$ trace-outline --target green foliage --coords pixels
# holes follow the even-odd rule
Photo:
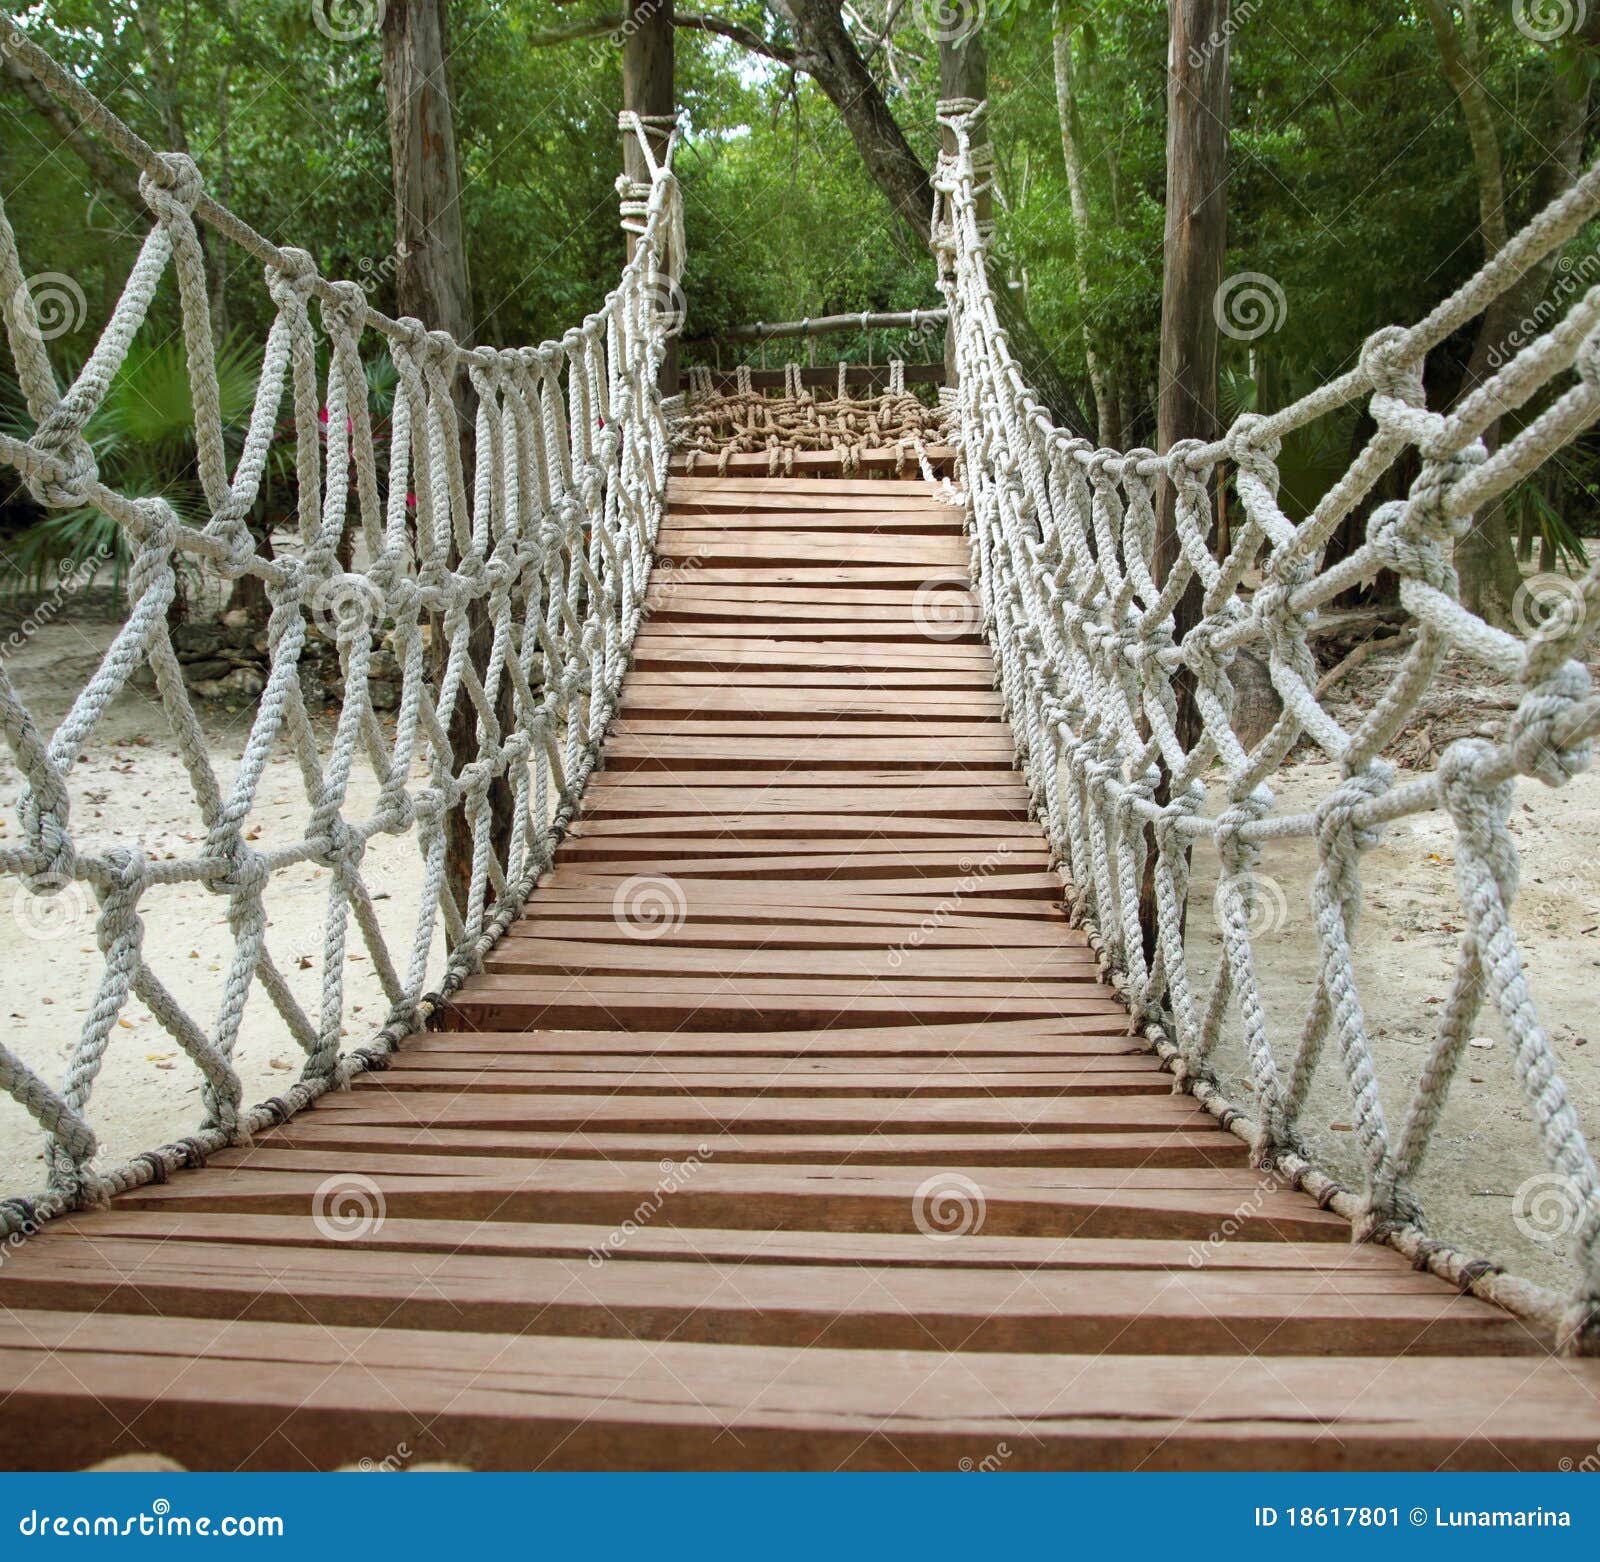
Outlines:
[[[1224,411],[1272,407],[1348,366],[1372,329],[1419,318],[1481,262],[1476,183],[1467,132],[1424,10],[1416,0],[1331,0],[1298,10],[1235,0],[1231,38],[1232,112],[1228,271],[1270,277],[1284,305],[1266,334],[1224,343]],[[1021,288],[1034,325],[1089,404],[1088,352],[1093,352],[1121,406],[1125,444],[1154,439],[1165,192],[1166,0],[991,0],[985,25],[997,185],[996,275]],[[309,248],[326,276],[359,279],[377,307],[393,310],[393,207],[378,34],[331,39],[305,0],[48,0],[26,13],[39,38],[152,144],[188,147],[213,191],[271,238]],[[883,202],[835,108],[808,78],[719,36],[678,31],[678,92],[691,128],[678,160],[687,200],[689,337],[754,320],[937,304],[932,265]],[[615,33],[544,48],[540,35],[610,9],[610,0],[450,0],[448,24],[474,306],[482,340],[501,346],[558,335],[599,303],[623,253],[613,182],[619,163],[620,46]],[[0,86],[0,183],[30,271],[66,272],[89,305],[80,329],[56,344],[62,358],[83,357],[112,306],[149,220],[96,180],[12,86]],[[1546,166],[1563,98],[1589,86],[1597,57],[1571,39],[1542,45],[1516,30],[1509,6],[1478,7],[1482,80],[1493,110],[1513,226],[1548,196]],[[111,469],[134,484],[166,482],[187,457],[170,414],[181,413],[182,362],[156,346],[139,349],[93,434]],[[858,0],[849,25],[911,144],[931,167],[937,148],[938,50],[920,28],[928,8]],[[1355,427],[1334,421],[1284,451],[1285,502],[1301,508],[1347,451]],[[271,317],[257,262],[227,252],[224,322],[237,341],[260,343]],[[1069,199],[1052,42],[1068,34],[1088,220],[1080,232]],[[698,7],[786,44],[785,23],[757,0],[698,0]],[[1458,384],[1472,342],[1448,342],[1429,367],[1436,402]],[[176,300],[164,292],[145,336],[159,345],[176,330]],[[821,350],[863,357],[869,344],[841,337]],[[1574,495],[1588,492],[1591,458],[1579,450]]]

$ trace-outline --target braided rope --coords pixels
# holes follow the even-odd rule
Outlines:
[[[826,452],[837,456],[844,476],[858,471],[864,450],[895,449],[904,470],[918,469],[927,480],[935,480],[926,447],[944,441],[947,419],[943,406],[927,407],[905,388],[903,362],[891,359],[887,386],[879,396],[851,397],[846,384],[846,365],[840,362],[835,394],[821,396],[803,384],[800,364],[785,365],[785,385],[781,395],[764,394],[753,387],[749,366],[738,367],[732,391],[716,391],[709,366],[691,366],[685,413],[674,427],[674,449],[687,452],[689,472],[699,471],[702,459],[720,475],[726,475],[733,455],[752,453],[766,454],[769,476],[791,476],[799,452]]]
[[[1517,775],[1559,785],[1589,765],[1600,705],[1579,656],[1600,607],[1600,564],[1574,585],[1581,602],[1524,639],[1489,625],[1460,604],[1449,552],[1475,515],[1600,417],[1600,289],[1592,290],[1449,415],[1427,409],[1420,374],[1425,353],[1483,309],[1600,210],[1600,168],[1591,171],[1418,326],[1377,332],[1354,370],[1273,416],[1243,415],[1219,442],[1183,441],[1167,453],[1102,450],[1057,428],[1024,383],[1000,327],[989,282],[972,136],[984,104],[954,99],[939,106],[948,141],[937,172],[934,245],[956,345],[959,473],[968,497],[978,591],[1021,761],[1077,920],[1088,923],[1107,972],[1177,1078],[1278,1171],[1351,1219],[1357,1237],[1389,1240],[1422,1264],[1552,1327],[1569,1350],[1600,1353],[1600,1180],[1529,993],[1510,916],[1518,859],[1507,825]],[[1567,1182],[1576,1212],[1577,1290],[1569,1302],[1426,1236],[1411,1187],[1478,1013],[1487,1000],[1503,1025],[1546,1163]],[[1393,820],[1435,809],[1452,820],[1465,931],[1436,1040],[1397,1129],[1386,1112],[1351,957],[1364,854]],[[1289,1051],[1269,1033],[1248,927],[1263,846],[1295,836],[1315,841],[1319,865],[1312,896],[1320,966],[1303,1029]],[[1384,569],[1393,570],[1417,635],[1374,707],[1349,731],[1318,701],[1308,632],[1319,607]],[[1462,741],[1447,749],[1434,772],[1402,783],[1381,756],[1448,653],[1468,656],[1521,695],[1502,742]],[[1301,524],[1279,508],[1276,458],[1283,435],[1365,395],[1377,432]],[[1295,1133],[1313,1070],[1330,1038],[1349,1094],[1363,1171],[1360,1194],[1346,1194],[1306,1159]],[[1221,957],[1206,995],[1194,993],[1183,939],[1191,847],[1208,842],[1217,850]],[[1334,531],[1407,447],[1417,448],[1422,468],[1407,500],[1375,508],[1364,545],[1333,568],[1322,557]],[[1304,738],[1339,765],[1340,778],[1309,814],[1278,816],[1266,781]],[[1234,725],[1230,663],[1251,647],[1265,657],[1283,713],[1251,749]],[[1253,1102],[1248,1116],[1225,1100],[1208,1059],[1236,1000]],[[1225,558],[1212,556],[1209,478],[1222,458],[1234,463],[1244,515]],[[1490,423],[1568,373],[1575,383],[1492,455],[1479,437]],[[1158,484],[1173,484],[1179,554],[1164,582],[1153,575]],[[1188,748],[1179,735],[1178,676],[1194,687],[1200,734]],[[1148,865],[1155,889],[1155,949],[1146,959],[1138,903]],[[1204,599],[1199,623],[1180,636],[1174,609],[1195,579]]]
[[[0,720],[26,784],[18,805],[23,843],[0,847],[0,869],[40,895],[86,883],[98,900],[99,985],[59,1088],[0,1044],[0,1084],[46,1132],[49,1187],[35,1197],[0,1202],[0,1234],[21,1231],[239,1144],[371,1067],[442,1010],[517,913],[570,825],[616,705],[659,529],[668,457],[667,410],[656,388],[684,246],[670,135],[660,160],[640,116],[620,119],[643,147],[649,184],[625,183],[622,217],[635,251],[601,308],[557,341],[511,350],[465,346],[413,319],[393,320],[371,309],[357,283],[321,279],[305,251],[273,247],[205,196],[193,161],[152,151],[2,17],[0,43],[116,148],[139,164],[153,224],[104,331],[74,384],[58,388],[8,218],[0,202],[0,293],[5,333],[34,428],[27,440],[0,435],[0,454],[46,507],[93,506],[124,528],[132,553],[127,620],[55,732],[44,734],[0,665]],[[211,520],[191,528],[160,498],[130,499],[101,483],[85,434],[169,269],[176,275],[192,394],[199,473]],[[66,778],[111,704],[142,665],[150,668],[207,834],[195,855],[157,861],[133,842],[97,854],[78,848]],[[235,775],[218,778],[167,631],[181,559],[203,561],[224,580],[258,577],[269,598],[269,673]],[[88,1107],[114,1025],[131,995],[145,1003],[201,1072],[204,1115],[193,1136],[100,1171]],[[229,476],[196,215],[264,258],[274,310],[247,432]],[[232,945],[218,1010],[209,1026],[187,1013],[142,957],[142,898],[152,885],[196,883],[226,898]],[[329,870],[318,1013],[302,1008],[269,951],[263,895],[276,874],[305,863]],[[297,1082],[280,1096],[247,1108],[233,1054],[248,1002],[259,985],[306,1055]],[[415,834],[424,870],[411,947],[397,962],[381,931],[361,861],[376,837]],[[260,557],[246,523],[288,398],[298,478],[299,557]],[[249,845],[258,784],[279,744],[298,762],[309,812],[299,840],[267,851]],[[300,661],[309,614],[335,621],[345,694],[331,740],[319,741],[301,692]],[[341,1051],[346,949],[354,925],[390,1004],[384,1026],[361,1047]],[[366,331],[376,330],[397,374],[386,471],[380,471],[360,348]],[[392,734],[376,718],[368,673],[381,629],[403,674]],[[459,905],[445,883],[446,822],[461,809],[473,840],[469,889]],[[359,754],[373,766],[380,792],[367,817],[350,818],[349,781]],[[468,484],[453,387],[466,373],[476,406]],[[503,780],[515,801],[508,843],[495,849],[489,791]],[[461,764],[448,738],[458,708],[475,720],[476,752]],[[424,992],[430,947],[442,919],[448,952],[437,991]],[[474,616],[493,629],[483,666],[468,653]],[[338,560],[353,530],[371,563],[352,574]],[[428,634],[444,645],[436,681],[425,663]],[[329,367],[318,385],[319,323]]]

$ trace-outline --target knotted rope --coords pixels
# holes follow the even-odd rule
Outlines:
[[[622,117],[643,148],[650,181],[624,191],[623,214],[635,251],[601,308],[557,341],[507,351],[475,346],[373,310],[357,283],[323,280],[305,251],[276,248],[206,196],[193,161],[153,151],[3,17],[0,44],[139,169],[153,223],[112,314],[76,381],[59,389],[9,221],[0,203],[0,290],[5,332],[34,428],[27,440],[0,435],[0,459],[20,473],[41,505],[94,507],[124,528],[132,553],[127,620],[55,732],[46,736],[0,666],[0,721],[26,784],[18,806],[22,842],[0,848],[0,870],[41,895],[84,883],[97,899],[101,978],[60,1087],[52,1085],[0,1043],[0,1084],[47,1134],[48,1189],[0,1204],[0,1234],[31,1229],[39,1221],[166,1175],[278,1122],[385,1057],[444,1007],[517,913],[570,824],[615,708],[660,524],[670,433],[656,381],[674,322],[659,302],[674,291],[682,257],[680,194],[656,124]],[[102,484],[85,436],[169,269],[175,272],[192,395],[199,476],[212,519],[189,527],[163,499],[131,499]],[[148,665],[187,774],[205,839],[195,854],[157,861],[133,844],[97,853],[78,847],[68,777],[113,700]],[[201,561],[225,578],[258,577],[270,601],[268,675],[235,774],[223,784],[185,686],[166,623],[180,561]],[[104,1170],[88,1114],[96,1077],[129,998],[141,999],[201,1072],[203,1116],[192,1136]],[[266,337],[256,395],[237,461],[229,471],[196,216],[262,258],[275,316]],[[152,885],[201,884],[225,900],[232,943],[217,1011],[206,1025],[174,997],[143,951],[144,897]],[[264,894],[277,874],[306,863],[328,870],[318,1009],[303,1008],[269,950]],[[247,1008],[261,989],[305,1054],[298,1081],[280,1096],[247,1108],[233,1055]],[[424,870],[409,950],[390,952],[362,866],[370,844],[382,835],[414,837]],[[299,557],[263,558],[244,524],[278,438],[292,439],[298,484]],[[299,839],[267,850],[250,845],[259,782],[279,744],[295,756],[308,808]],[[302,693],[300,661],[310,617],[335,623],[345,692],[331,740],[319,739]],[[353,936],[363,944],[390,1006],[383,1026],[360,1047],[344,1049],[346,949]],[[369,407],[363,348],[387,353],[397,378],[385,463]],[[377,720],[368,676],[379,632],[388,635],[403,681],[392,733]],[[472,830],[471,877],[462,903],[445,885],[446,823],[459,809]],[[465,373],[475,401],[468,488],[454,387]],[[370,814],[354,816],[349,783],[361,755],[379,782]],[[508,842],[496,847],[488,794],[503,782],[515,802]],[[476,748],[460,769],[448,735],[456,712],[470,712]],[[447,956],[437,991],[425,991],[430,950],[442,920]],[[481,665],[471,654],[472,619],[487,621],[492,643]],[[339,560],[353,532],[370,564],[353,574]],[[443,640],[437,676],[425,651],[429,633]],[[318,383],[319,334],[329,367]]]
[[[1425,353],[1482,311],[1600,210],[1600,167],[1588,173],[1418,326],[1374,334],[1353,371],[1272,416],[1244,415],[1215,443],[1183,442],[1166,454],[1098,449],[1058,428],[1024,383],[999,324],[988,274],[972,133],[985,105],[957,99],[939,109],[949,140],[937,172],[934,244],[956,349],[958,474],[968,496],[980,599],[1021,761],[1076,916],[1089,922],[1112,977],[1177,1078],[1272,1167],[1351,1219],[1357,1236],[1387,1239],[1424,1265],[1552,1326],[1571,1350],[1600,1353],[1600,1182],[1528,989],[1510,916],[1518,871],[1508,824],[1512,780],[1520,774],[1558,785],[1588,764],[1600,706],[1579,655],[1600,610],[1600,564],[1575,585],[1579,606],[1521,638],[1489,625],[1460,603],[1450,549],[1479,513],[1600,416],[1600,287],[1590,291],[1447,416],[1426,408],[1421,371]],[[1424,1235],[1411,1184],[1483,1002],[1491,1003],[1510,1042],[1540,1151],[1570,1198],[1579,1287],[1568,1302]],[[1455,978],[1431,1053],[1402,1113],[1386,1112],[1352,959],[1364,856],[1392,821],[1433,809],[1452,821],[1463,922]],[[1315,841],[1319,865],[1311,898],[1320,960],[1303,1027],[1290,1049],[1270,1032],[1249,928],[1264,846],[1293,836]],[[1318,701],[1309,633],[1319,607],[1387,568],[1418,633],[1375,705],[1349,731]],[[1450,652],[1469,657],[1521,695],[1501,742],[1454,744],[1432,774],[1401,783],[1380,758]],[[1284,435],[1364,396],[1377,430],[1304,522],[1292,523],[1279,504],[1277,454]],[[1360,1192],[1345,1193],[1305,1158],[1298,1134],[1312,1073],[1330,1037],[1347,1091],[1364,1174]],[[1190,847],[1217,848],[1220,959],[1206,995],[1195,994],[1184,938]],[[1422,460],[1408,499],[1375,509],[1364,545],[1332,568],[1322,562],[1328,539],[1409,446]],[[1337,764],[1341,779],[1308,814],[1277,815],[1267,782],[1302,740]],[[1251,748],[1234,725],[1231,663],[1246,648],[1266,660],[1283,712]],[[1222,1095],[1210,1058],[1236,1004],[1253,1107],[1245,1114]],[[1244,514],[1225,557],[1213,557],[1210,477],[1223,458],[1233,463]],[[1479,437],[1489,424],[1565,374],[1575,382],[1492,455]],[[1152,576],[1157,491],[1173,484],[1179,552],[1164,581]],[[1155,955],[1145,956],[1138,904],[1152,845]],[[1194,689],[1200,734],[1186,745],[1177,723],[1179,678]],[[1195,579],[1204,598],[1200,621],[1180,635],[1174,609]]]

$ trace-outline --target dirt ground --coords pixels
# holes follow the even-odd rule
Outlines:
[[[74,831],[82,850],[137,839],[155,858],[192,855],[204,834],[185,769],[158,701],[149,685],[127,689],[106,714],[71,777]],[[76,885],[49,899],[35,896],[9,877],[0,888],[0,998],[11,1048],[48,1080],[59,1084],[101,974],[91,894]],[[175,1041],[142,1004],[131,999],[117,1025],[92,1097],[90,1117],[103,1146],[97,1164],[107,1166],[191,1131],[200,1122],[199,1075]],[[231,943],[224,900],[199,886],[153,887],[142,901],[145,956],[161,981],[208,1030],[214,1024]],[[109,594],[45,622],[0,621],[7,671],[46,732],[53,728],[93,670],[116,628]],[[318,1012],[328,874],[306,867],[276,877],[267,895],[269,950],[313,1021]],[[409,956],[422,870],[414,838],[378,837],[369,848],[363,868],[394,960],[402,969]],[[252,992],[235,1057],[251,1104],[280,1091],[297,1076],[304,1056],[263,992]],[[298,767],[286,755],[268,766],[257,803],[258,849],[300,838],[309,811]],[[45,1181],[40,1135],[21,1106],[0,1095],[0,1189],[34,1192]],[[388,1009],[368,953],[352,925],[346,953],[347,1031],[356,1043],[381,1025]],[[220,782],[227,787],[247,736],[254,703],[201,706]],[[16,801],[24,783],[8,747],[0,744],[0,844],[18,839]],[[373,772],[363,761],[352,778],[347,819],[366,817],[378,792]],[[435,972],[443,956],[435,938]]]
[[[1428,1229],[1466,1249],[1561,1290],[1576,1276],[1569,1250],[1576,1200],[1548,1171],[1497,1015],[1485,1005],[1431,1142],[1418,1188]],[[1509,828],[1522,863],[1513,919],[1531,991],[1589,1143],[1600,1146],[1600,820],[1600,773],[1591,769],[1557,790],[1534,780],[1519,780]],[[1364,901],[1354,951],[1359,992],[1372,1041],[1390,1139],[1398,1138],[1450,984],[1464,920],[1455,879],[1454,831],[1447,815],[1438,810],[1397,821],[1363,860]],[[1319,957],[1310,900],[1318,859],[1310,839],[1270,843],[1258,864],[1263,886],[1252,924],[1253,949],[1280,1069],[1292,1058],[1311,996]],[[1397,768],[1397,784],[1432,769],[1444,748],[1461,737],[1495,737],[1515,701],[1504,685],[1483,683],[1473,664],[1451,657],[1385,755]],[[1361,1183],[1348,1091],[1331,1041],[1319,1065],[1300,1128],[1313,1157],[1353,1189]],[[1202,993],[1215,969],[1218,941],[1214,911],[1215,853],[1196,851],[1187,945]],[[1348,731],[1378,699],[1403,655],[1398,641],[1336,681],[1324,702]],[[1311,745],[1303,742],[1290,765],[1271,780],[1276,816],[1310,812],[1337,780],[1336,767],[1307,757]],[[1248,1104],[1251,1090],[1235,1023],[1217,1058],[1235,1099]]]
[[[1591,1143],[1600,1142],[1600,774],[1588,773],[1559,791],[1523,782],[1512,827],[1524,864],[1517,919],[1532,989]],[[1449,821],[1437,813],[1399,822],[1364,860],[1365,908],[1356,945],[1357,972],[1392,1131],[1399,1128],[1449,980],[1460,926]],[[1532,1277],[1561,1286],[1570,1272],[1563,1231],[1512,1218],[1518,1189],[1544,1168],[1503,1036],[1486,1013],[1447,1106],[1420,1187],[1431,1228],[1475,1253],[1492,1254]],[[135,836],[157,855],[192,852],[201,833],[184,770],[160,709],[148,688],[126,691],[102,724],[72,778],[75,831],[88,848]],[[49,1079],[60,1079],[100,973],[88,896],[36,900],[11,882],[0,915],[0,966],[10,1045]],[[135,1001],[117,1028],[90,1110],[108,1165],[191,1130],[198,1118],[198,1076],[166,1031]],[[1269,846],[1254,948],[1279,1058],[1288,1062],[1312,988],[1317,956],[1308,896],[1317,861],[1310,841]],[[153,889],[145,900],[145,954],[160,977],[208,1026],[216,1009],[228,943],[225,903],[201,888]],[[94,667],[115,628],[109,595],[99,612],[81,601],[49,623],[0,622],[8,671],[41,722],[52,727]],[[313,1015],[319,990],[326,874],[315,868],[283,876],[269,890],[269,947]],[[407,958],[421,869],[414,841],[379,838],[368,851],[367,872],[397,963]],[[299,1070],[300,1052],[262,994],[253,997],[237,1053],[248,1102],[279,1091]],[[1305,1121],[1310,1146],[1329,1167],[1357,1181],[1348,1102],[1331,1045],[1318,1073]],[[1405,735],[1402,757],[1426,764],[1432,749],[1483,724],[1482,692],[1452,674]],[[20,1106],[0,1097],[0,1183],[9,1191],[40,1186],[44,1176],[38,1136]],[[298,838],[307,812],[298,770],[286,760],[269,767],[257,813],[262,845]],[[1188,939],[1199,992],[1215,964],[1214,855],[1197,850]],[[347,962],[348,1029],[358,1041],[387,1011],[366,951],[353,939]],[[1332,782],[1331,766],[1300,761],[1273,780],[1282,813],[1308,810]],[[207,709],[205,717],[224,784],[245,740],[253,706]],[[0,752],[0,840],[15,839],[20,776],[7,751]],[[1386,670],[1382,656],[1366,664],[1343,696],[1348,714],[1370,697]],[[1217,1060],[1241,1100],[1249,1098],[1238,1045],[1225,1042]],[[360,768],[353,783],[351,817],[362,817],[377,790],[371,770]]]

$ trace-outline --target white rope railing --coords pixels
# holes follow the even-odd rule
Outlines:
[[[601,308],[557,341],[511,351],[471,346],[371,309],[357,283],[323,280],[305,251],[277,248],[204,195],[194,162],[149,148],[3,17],[0,44],[143,173],[139,187],[155,219],[108,323],[74,384],[58,388],[10,225],[0,204],[0,297],[12,360],[35,429],[26,439],[0,435],[0,454],[46,507],[93,506],[121,526],[132,552],[127,620],[55,732],[43,732],[0,665],[0,719],[26,784],[18,806],[22,843],[0,847],[0,870],[43,896],[87,884],[98,901],[99,983],[62,1082],[55,1086],[0,1044],[0,1082],[47,1134],[48,1189],[0,1203],[0,1231],[8,1233],[166,1175],[283,1119],[385,1057],[444,1007],[519,910],[571,821],[615,707],[658,534],[668,458],[667,414],[657,388],[683,251],[679,189],[669,166],[675,131],[658,160],[655,126],[623,114],[645,157],[648,183],[618,182],[634,253]],[[211,520],[189,527],[162,498],[128,498],[101,482],[85,430],[147,317],[159,282],[175,272],[189,369],[199,473]],[[114,698],[148,665],[188,776],[206,837],[195,853],[157,859],[131,837],[105,851],[82,850],[75,839],[68,776]],[[179,564],[187,559],[231,580],[254,575],[269,597],[270,669],[235,774],[220,780],[167,631]],[[136,996],[201,1071],[204,1117],[191,1137],[101,1171],[88,1107],[115,1023]],[[228,471],[197,218],[262,258],[275,311],[239,459]],[[232,943],[220,1004],[209,1024],[189,1013],[142,955],[142,898],[152,886],[200,885],[226,900]],[[318,1012],[303,1009],[269,949],[263,895],[276,874],[306,864],[329,871]],[[270,1002],[306,1054],[297,1082],[280,1096],[247,1107],[233,1053],[250,1000]],[[375,839],[415,833],[423,881],[409,951],[391,955],[361,866]],[[298,491],[299,555],[264,558],[246,525],[288,399]],[[335,620],[345,694],[330,741],[320,741],[301,692],[300,662],[311,614]],[[257,850],[250,825],[265,767],[279,753],[299,767],[308,808],[302,836],[291,844]],[[385,1024],[364,1046],[341,1051],[346,950],[353,930],[364,944],[389,1005]],[[397,373],[385,471],[378,454],[360,348],[373,331]],[[376,716],[367,676],[381,628],[404,678],[392,732]],[[448,821],[460,809],[472,831],[470,882],[459,904],[445,875]],[[379,782],[371,813],[351,818],[351,774],[363,754]],[[449,734],[456,713],[470,711],[477,741],[471,755],[456,755]],[[515,804],[505,839],[498,840],[490,789],[508,786]],[[477,410],[469,442],[459,424],[455,388],[465,373]],[[425,992],[429,953],[442,920],[447,949],[442,980]],[[367,563],[355,574],[340,564],[354,537]],[[486,659],[472,657],[475,620],[492,641]],[[320,385],[314,300],[328,356]]]
[[[1273,416],[1243,415],[1219,442],[1182,441],[1167,453],[1102,450],[1057,428],[1025,384],[996,317],[978,200],[985,173],[972,142],[982,103],[944,102],[934,241],[956,345],[959,473],[969,499],[976,583],[1020,757],[1077,919],[1091,923],[1105,967],[1178,1079],[1272,1166],[1351,1219],[1357,1236],[1385,1239],[1434,1271],[1553,1327],[1569,1350],[1600,1351],[1600,1180],[1529,992],[1510,915],[1519,866],[1507,822],[1518,775],[1558,785],[1589,765],[1600,705],[1579,654],[1600,609],[1600,564],[1576,584],[1573,606],[1523,639],[1490,625],[1460,604],[1451,546],[1486,507],[1600,416],[1600,288],[1591,290],[1448,415],[1428,410],[1421,381],[1424,354],[1487,307],[1600,210],[1600,169],[1592,170],[1419,325],[1376,332],[1349,373]],[[1411,1187],[1483,1003],[1499,1014],[1544,1157],[1573,1199],[1579,1289],[1569,1302],[1425,1235]],[[1392,821],[1436,809],[1452,821],[1463,922],[1453,981],[1419,1080],[1401,1111],[1382,1097],[1350,953],[1361,895],[1361,859]],[[1321,963],[1302,1029],[1287,1044],[1269,1028],[1249,928],[1263,846],[1294,837],[1315,841],[1319,865],[1311,897]],[[1318,608],[1385,569],[1394,572],[1416,636],[1372,708],[1348,729],[1319,700],[1308,634]],[[1449,652],[1472,659],[1520,698],[1500,740],[1466,739],[1447,748],[1433,773],[1401,782],[1382,757]],[[1279,506],[1276,458],[1283,435],[1364,396],[1377,430],[1304,521],[1292,524]],[[1331,1038],[1348,1090],[1364,1174],[1360,1193],[1347,1193],[1308,1160],[1297,1132],[1313,1072]],[[1216,849],[1221,952],[1208,991],[1195,991],[1184,940],[1191,847]],[[1234,722],[1230,663],[1246,647],[1266,660],[1283,711],[1267,735],[1248,748]],[[1416,449],[1422,468],[1406,500],[1375,507],[1362,546],[1331,568],[1322,562],[1330,537],[1407,449]],[[1312,813],[1279,814],[1266,783],[1304,738],[1340,767]],[[1244,515],[1223,558],[1213,557],[1210,477],[1221,459],[1233,463]],[[1241,1031],[1252,1107],[1245,1113],[1224,1096],[1212,1057],[1226,1024]],[[1572,384],[1495,453],[1478,438],[1493,421],[1569,374]],[[1163,581],[1153,575],[1158,484],[1174,484],[1179,552]],[[1148,867],[1155,895],[1154,951],[1147,959],[1139,906]],[[1199,736],[1184,744],[1177,682],[1192,685]],[[1195,626],[1180,634],[1175,610],[1192,583],[1203,600]]]

